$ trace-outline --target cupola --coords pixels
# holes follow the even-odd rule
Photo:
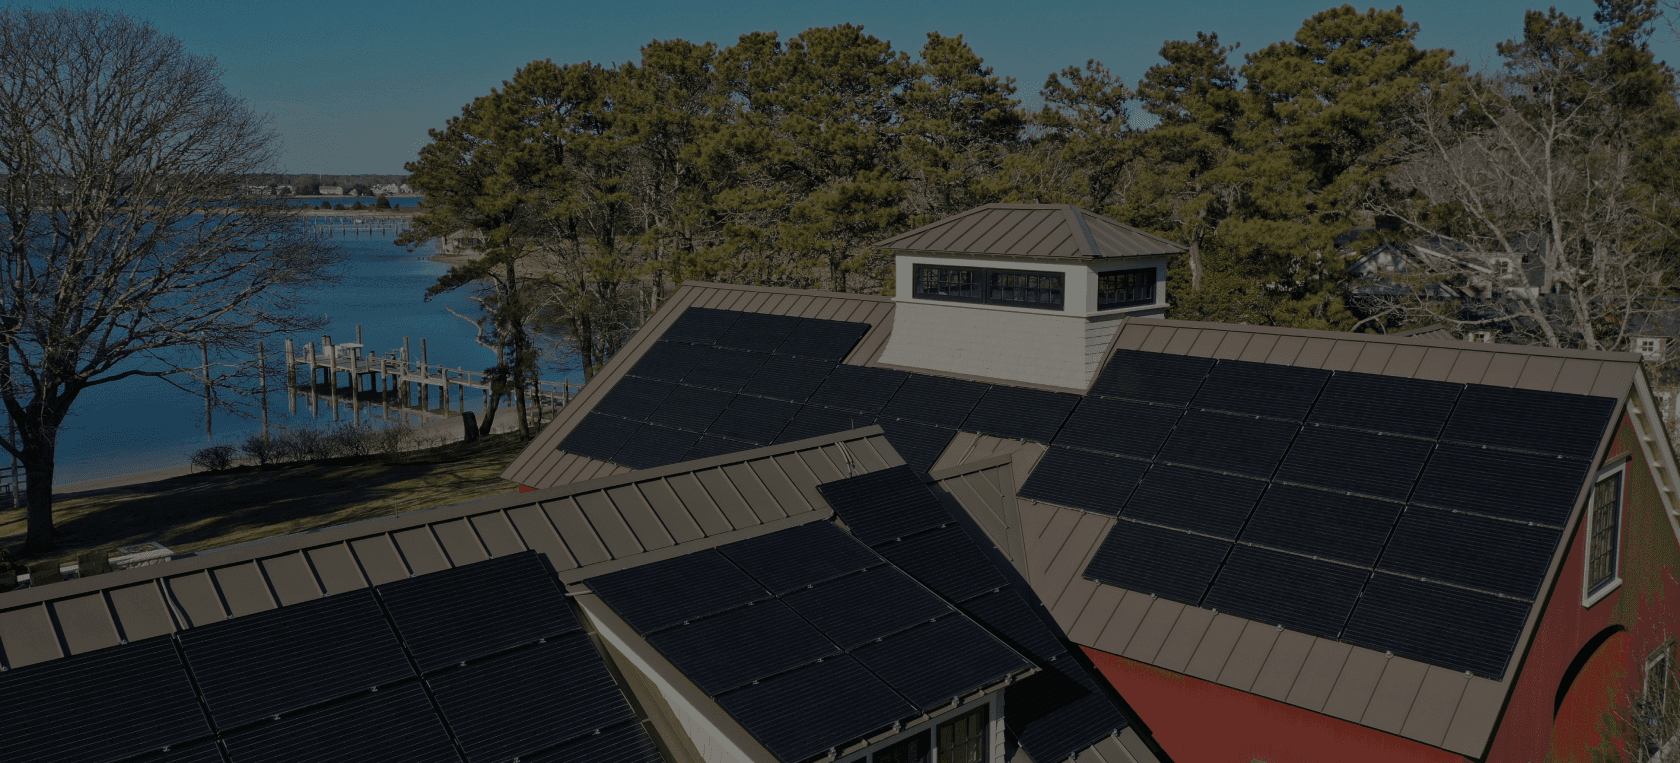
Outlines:
[[[1186,250],[1178,244],[1071,205],[987,204],[875,244],[895,254],[896,305],[892,336],[878,362],[889,365],[1009,380],[1083,390],[1094,376],[1121,318],[1129,315],[1158,316],[1164,314],[1167,259]]]

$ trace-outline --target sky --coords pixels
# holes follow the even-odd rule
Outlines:
[[[427,134],[530,61],[617,63],[638,58],[640,47],[653,40],[678,38],[729,45],[745,33],[776,30],[784,39],[810,27],[852,23],[914,55],[931,31],[962,37],[1000,75],[1015,78],[1022,98],[1031,104],[1048,74],[1096,58],[1131,85],[1155,62],[1161,42],[1212,30],[1226,43],[1241,42],[1240,55],[1292,37],[1306,17],[1331,6],[1331,0],[1088,2],[965,0],[860,0],[820,3],[751,0],[723,3],[698,0],[502,2],[498,0],[354,0],[227,3],[221,0],[109,0],[69,4],[122,11],[182,40],[188,52],[216,57],[228,89],[270,116],[283,144],[278,172],[397,175],[429,140]],[[1535,0],[1433,0],[1404,7],[1407,19],[1420,24],[1419,47],[1452,49],[1461,61],[1481,66],[1494,60],[1496,43],[1518,35],[1525,8],[1545,6]],[[1680,63],[1680,45],[1665,26],[1658,30],[1658,57]],[[1561,0],[1559,10],[1591,19],[1591,0]]]

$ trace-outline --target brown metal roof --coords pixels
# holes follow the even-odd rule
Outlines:
[[[1176,243],[1071,205],[1029,204],[987,204],[876,243],[875,247],[888,250],[1056,259],[1097,259],[1178,254],[1187,250]]]
[[[629,468],[557,450],[559,444],[604,395],[641,357],[688,306],[867,323],[872,326],[843,363],[864,366],[879,355],[891,330],[893,307],[891,298],[881,296],[689,282],[672,295],[636,334],[557,415],[502,473],[503,478],[530,487],[547,488],[630,472]]]
[[[833,513],[815,485],[904,463],[873,426],[849,432],[549,489],[490,498],[242,545],[154,565],[0,594],[0,659],[12,669],[315,599],[531,549],[545,555],[564,583],[825,518]]]

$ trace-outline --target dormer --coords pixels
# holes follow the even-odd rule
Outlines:
[[[1069,204],[989,204],[908,232],[875,245],[895,254],[896,305],[892,337],[880,359],[881,364],[1019,381],[1047,386],[1083,390],[1089,383],[1122,317],[1163,315],[1168,257],[1186,251],[1182,246]]]

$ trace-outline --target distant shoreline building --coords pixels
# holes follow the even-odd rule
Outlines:
[[[319,186],[317,193],[319,195],[345,195],[345,189],[341,186]]]

